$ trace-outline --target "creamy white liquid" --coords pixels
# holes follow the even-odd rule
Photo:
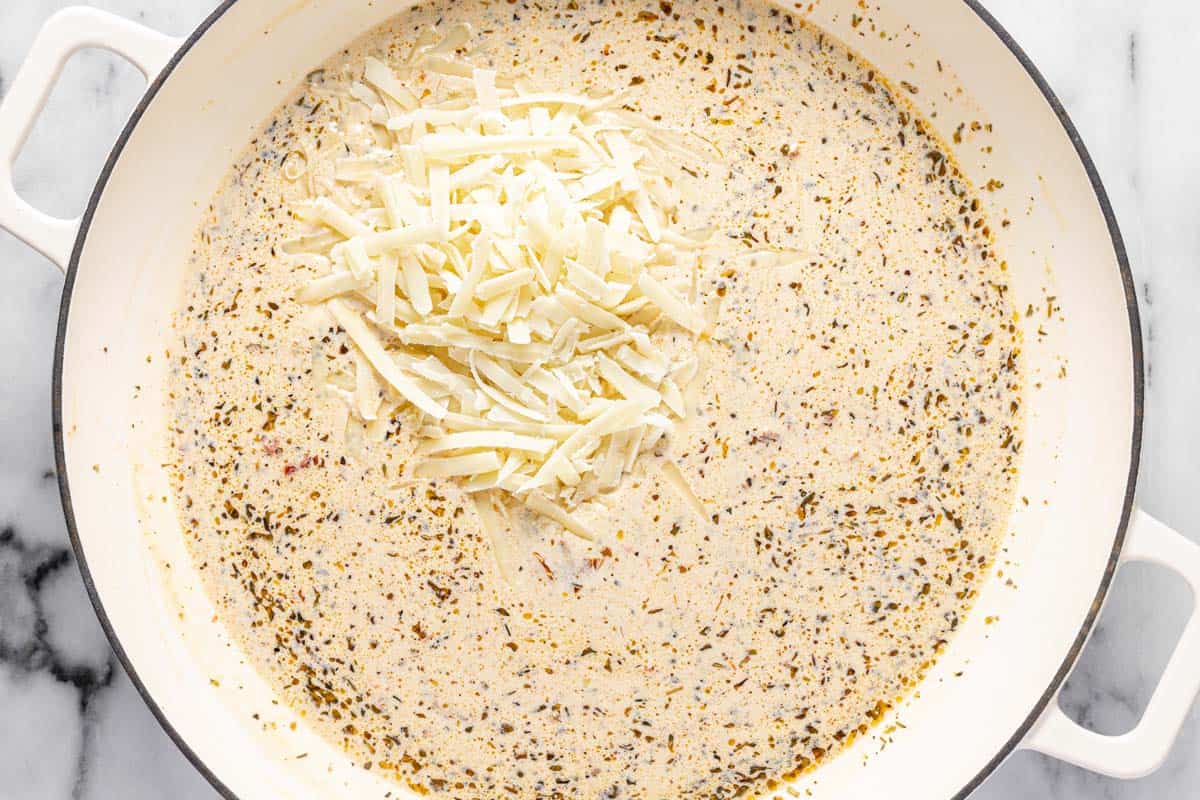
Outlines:
[[[733,797],[820,761],[859,733],[913,686],[966,613],[1006,528],[1021,437],[1020,345],[1000,266],[971,190],[913,112],[872,69],[831,38],[761,4],[582,2],[554,9],[470,0],[407,12],[324,66],[272,119],[235,166],[196,240],[194,282],[176,320],[181,344],[172,390],[180,506],[195,557],[226,623],[279,694],[364,766],[449,798]],[[709,139],[725,156],[698,169],[685,227],[714,227],[731,238],[811,252],[801,267],[706,273],[700,291],[722,303],[716,331],[701,347],[702,373],[691,388],[695,412],[588,520],[602,538],[592,546],[527,513],[511,510],[509,535],[496,552],[471,506],[452,481],[396,486],[415,441],[399,417],[385,442],[347,449],[344,406],[318,391],[313,353],[348,358],[344,336],[292,299],[301,280],[277,253],[298,227],[284,210],[336,156],[370,147],[369,125],[344,113],[331,90],[360,75],[364,55],[404,59],[419,29],[470,20],[476,59],[573,91],[630,88],[630,106]],[[663,476],[661,461],[674,462],[704,506],[703,520]],[[282,165],[306,163],[306,176],[289,181]]]

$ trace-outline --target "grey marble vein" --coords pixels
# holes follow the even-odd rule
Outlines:
[[[28,542],[11,527],[0,530],[0,670],[9,689],[25,687],[36,693],[39,684],[51,679],[57,686],[56,697],[74,697],[76,734],[74,751],[64,759],[73,778],[70,782],[70,797],[82,797],[88,773],[90,739],[96,720],[95,710],[98,699],[112,684],[119,667],[105,642],[85,630],[79,635],[79,618],[87,620],[86,599],[82,605],[72,552],[64,546]],[[6,728],[22,722],[10,711],[6,716]],[[36,723],[39,717],[33,716],[26,724]],[[96,627],[89,620],[85,628]],[[0,786],[0,794],[10,787]]]
[[[110,652],[88,603],[70,554],[54,478],[48,403],[53,336],[63,278],[43,260],[0,232],[0,316],[7,343],[0,361],[0,701],[0,800],[156,800],[164,797],[215,800],[217,796],[162,733]],[[1125,233],[1142,300],[1149,373],[1141,501],[1150,511],[1194,538],[1200,533],[1190,502],[1200,484],[1200,371],[1195,364],[1200,348],[1200,203],[1200,105],[1195,102],[1194,78],[1200,66],[1200,6],[1184,0],[987,0],[987,5],[1032,56],[1068,107],[1098,163]],[[1135,725],[1190,608],[1187,590],[1160,569],[1140,568],[1123,572],[1093,639],[1062,695],[1067,713],[1108,734]],[[78,212],[114,138],[142,89],[134,69],[105,54],[86,52],[74,59],[17,167],[17,182],[28,200],[55,214]],[[1009,760],[975,795],[981,800],[1187,800],[1200,797],[1200,713],[1194,710],[1170,759],[1159,773],[1137,782],[1111,781],[1036,754],[1022,753]],[[67,0],[0,0],[0,94],[5,91],[40,24]],[[215,0],[99,0],[93,4],[177,35],[185,34],[211,10]]]

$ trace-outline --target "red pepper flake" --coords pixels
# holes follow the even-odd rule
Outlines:
[[[296,465],[289,464],[284,467],[284,475],[290,477],[299,470],[307,468],[311,466],[315,463],[315,458],[310,455],[305,457]]]

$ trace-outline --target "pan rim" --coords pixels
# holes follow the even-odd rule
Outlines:
[[[1094,599],[1071,646],[1057,672],[1022,723],[987,762],[950,800],[963,800],[977,789],[1018,747],[1060,689],[1082,651],[1113,581],[1133,511],[1142,445],[1145,403],[1144,353],[1136,289],[1124,241],[1110,201],[1098,171],[1073,121],[1043,75],[1018,43],[979,0],[959,0],[991,30],[1025,70],[1061,124],[1085,170],[1108,229],[1124,288],[1132,348],[1134,409],[1129,468],[1121,515],[1108,561]],[[87,593],[107,640],[141,698],[171,740],[194,767],[225,800],[241,800],[195,752],[159,706],[139,676],[106,611],[89,568],[73,510],[66,465],[62,394],[66,332],[78,264],[97,208],[112,173],[132,133],[163,86],[189,51],[239,0],[223,0],[187,38],[145,92],[114,145],[97,180],[84,213],[66,273],[58,321],[52,375],[52,424],[57,480],[70,543]]]

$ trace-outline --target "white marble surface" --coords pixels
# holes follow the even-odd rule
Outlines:
[[[0,358],[0,800],[32,800],[173,798],[215,800],[214,793],[163,734],[115,661],[92,614],[69,550],[54,478],[49,411],[51,358],[62,276],[49,264],[0,231],[0,329],[7,342]],[[1039,64],[1073,116],[1099,165],[1126,233],[1142,299],[1149,358],[1147,429],[1140,500],[1150,512],[1200,540],[1200,524],[1188,510],[1200,482],[1200,372],[1194,360],[1200,351],[1200,161],[1199,111],[1193,77],[1200,69],[1200,6],[1185,0],[989,0],[988,5]],[[1126,730],[1137,720],[1187,612],[1187,591],[1163,572],[1135,569],[1122,574],[1096,635],[1063,696],[1072,714],[1107,734]],[[103,54],[85,53],[76,58],[17,166],[18,187],[35,205],[62,215],[79,210],[113,139],[142,89],[133,69]],[[1200,797],[1200,713],[1194,710],[1169,762],[1158,774],[1137,782],[1114,782],[1030,753],[1015,756],[974,796],[983,800],[1014,798],[1149,800]],[[0,0],[0,95],[42,21],[68,0]],[[175,34],[185,34],[211,9],[215,0],[93,0],[94,4]]]

